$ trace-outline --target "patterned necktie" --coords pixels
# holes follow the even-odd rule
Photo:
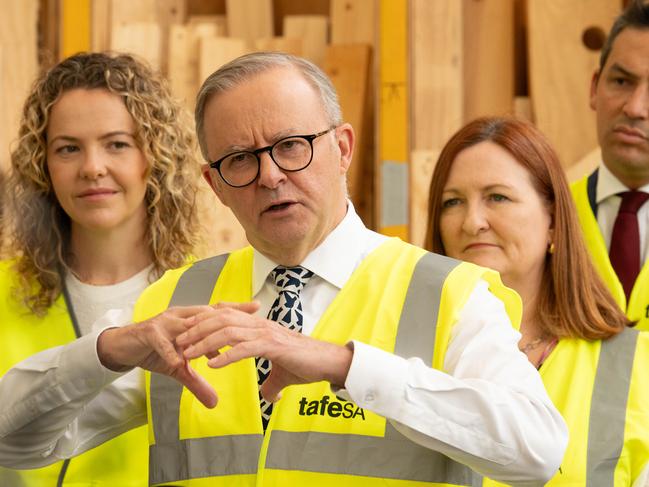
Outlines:
[[[640,240],[637,213],[639,209],[649,198],[649,193],[633,191],[619,193],[622,199],[618,214],[613,227],[609,254],[612,265],[623,286],[628,301],[632,289],[640,269]]]
[[[275,321],[291,330],[302,332],[303,319],[300,293],[307,282],[313,276],[313,272],[309,271],[301,266],[288,268],[279,265],[269,275],[274,280],[279,293],[267,316],[269,320]],[[259,386],[268,376],[271,369],[271,364],[269,360],[262,357],[257,357],[256,362]],[[272,410],[272,404],[263,399],[259,392],[263,429],[265,433]]]

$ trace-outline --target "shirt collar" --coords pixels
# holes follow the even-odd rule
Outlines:
[[[617,196],[619,192],[629,191],[629,189],[613,175],[613,174],[603,162],[599,167],[596,194],[596,203],[599,204],[612,196]],[[638,190],[649,193],[649,184],[638,188]]]
[[[321,278],[340,289],[349,278],[359,262],[363,258],[361,243],[363,239],[363,233],[366,229],[361,219],[356,213],[352,203],[348,200],[346,215],[338,225],[330,233],[319,246],[309,253],[300,265],[308,269]],[[262,288],[269,274],[278,264],[254,249],[253,282],[253,296],[257,295]]]

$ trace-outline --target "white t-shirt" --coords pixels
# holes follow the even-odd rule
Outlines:
[[[82,336],[91,332],[95,323],[110,310],[124,309],[128,313],[132,314],[133,307],[137,299],[142,292],[150,283],[149,276],[153,266],[149,266],[131,277],[119,283],[110,285],[93,285],[84,283],[71,273],[66,274],[65,282],[74,313]]]

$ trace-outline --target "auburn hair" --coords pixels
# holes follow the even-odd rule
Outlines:
[[[494,143],[506,150],[529,172],[533,185],[552,217],[554,252],[547,254],[536,312],[536,318],[542,330],[552,336],[591,339],[606,339],[622,331],[630,323],[596,272],[585,245],[574,204],[563,169],[556,153],[544,135],[532,124],[526,121],[509,117],[486,117],[474,120],[459,130],[447,143],[440,154],[430,185],[428,212],[429,218],[425,239],[425,248],[437,253],[446,254],[440,232],[440,217],[442,209],[442,194],[452,166],[459,153],[465,149],[485,141]]]

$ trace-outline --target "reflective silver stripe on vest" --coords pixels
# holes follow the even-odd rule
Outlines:
[[[268,469],[307,471],[417,481],[444,483],[461,486],[471,486],[473,472],[468,468],[439,453],[418,445],[399,433],[388,420],[384,438],[359,435],[348,435],[314,432],[297,433],[273,430],[271,434],[266,465]],[[414,270],[402,310],[395,345],[395,353],[403,357],[418,357],[428,364],[432,364],[437,320],[443,284],[451,271],[460,262],[428,252],[418,262]]]
[[[612,338],[602,342],[592,398],[589,425],[586,480],[589,487],[614,485],[614,473],[623,447],[628,397],[638,333],[636,329],[628,329]]]
[[[266,466],[271,469],[294,470],[443,483],[461,486],[472,486],[472,472],[468,468],[453,461],[441,454],[417,445],[401,434],[387,421],[385,438],[310,432],[294,433],[272,430]],[[182,388],[174,380],[156,375],[156,383],[164,379],[173,386],[174,391],[157,388],[153,420],[156,442],[151,448],[151,483],[173,482],[177,480],[235,474],[256,473],[262,439],[261,435],[235,435],[224,437],[178,440],[179,399]],[[418,357],[431,365],[434,351],[436,326],[443,284],[450,272],[459,262],[439,255],[426,254],[417,262],[405,299],[395,343],[395,353],[405,357]],[[182,277],[177,286],[179,290],[191,281],[191,291],[185,290],[182,294],[190,297],[190,304],[197,304],[198,288],[207,287],[211,295],[219,270],[211,280],[204,277],[201,285],[194,281],[195,275],[188,275],[191,267]],[[230,448],[228,453],[220,448]],[[152,397],[154,396],[152,373]]]
[[[150,447],[149,481],[151,485],[195,478],[237,474],[254,474],[257,470],[257,465],[262,442],[262,435],[242,435],[179,440],[180,397],[183,389],[181,384],[173,379],[163,375],[152,373],[151,378],[151,405],[152,422],[156,443]],[[217,280],[227,259],[226,254],[197,262],[185,271],[178,281],[169,306],[175,306],[208,304]]]

